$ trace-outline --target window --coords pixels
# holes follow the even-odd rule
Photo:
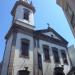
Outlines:
[[[51,37],[53,37],[53,34],[51,34]]]
[[[21,55],[24,57],[29,57],[29,40],[25,39],[22,39],[21,50],[22,50]]]
[[[42,61],[41,54],[38,53],[38,66],[41,71],[42,69]]]
[[[63,59],[64,64],[68,64],[67,58],[66,54],[64,50],[61,50],[61,55]]]
[[[60,63],[58,52],[58,49],[54,47],[52,47],[53,55],[54,55],[54,59],[55,63]]]
[[[67,7],[67,14],[70,21],[72,20],[73,12],[69,6],[68,4]]]
[[[70,16],[72,16],[72,12],[73,13],[70,7],[68,5],[68,12]]]
[[[45,61],[50,61],[49,50],[49,46],[44,45],[43,48],[44,55],[45,59]]]
[[[72,26],[74,30],[75,24],[75,15],[73,13],[72,22]]]
[[[29,11],[26,9],[24,9],[24,19],[29,20]]]
[[[64,4],[64,0],[62,0],[60,1],[63,6]]]
[[[63,7],[64,11],[67,11],[67,2],[65,0],[64,3]]]

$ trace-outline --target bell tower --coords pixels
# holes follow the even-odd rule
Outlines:
[[[16,1],[16,2],[11,12],[11,14],[13,17],[13,19],[11,27],[5,37],[6,41],[6,45],[4,54],[3,59],[3,63],[1,64],[3,64],[2,68],[1,75],[23,75],[23,72],[27,74],[25,75],[34,75],[33,72],[33,48],[34,44],[33,39],[33,34],[35,26],[34,25],[34,17],[35,9],[31,1],[30,3],[28,0],[20,0]],[[25,68],[27,69],[24,69]]]
[[[21,0],[17,1],[11,12],[11,15],[12,13],[14,23],[16,23],[25,27],[32,29],[34,29],[35,25],[34,27],[34,17],[35,9],[31,1],[30,3],[28,0]]]

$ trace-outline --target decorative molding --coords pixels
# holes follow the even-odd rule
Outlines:
[[[10,29],[8,33],[5,38],[8,39],[12,32],[13,34],[14,30],[15,32],[20,33],[26,34],[33,37],[34,38],[41,40],[42,40],[52,43],[56,44],[60,46],[67,47],[68,42],[60,36],[58,35],[57,34],[57,33],[55,34],[59,37],[60,37],[61,40],[48,36],[44,34],[41,33],[45,32],[45,33],[50,31],[47,29],[45,31],[43,30],[44,31],[40,31],[38,30],[39,31],[34,30],[21,26],[14,23]]]

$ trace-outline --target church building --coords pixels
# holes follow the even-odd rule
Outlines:
[[[27,0],[17,0],[15,4],[11,12],[11,13],[13,17],[12,25],[7,34],[5,38],[6,40],[6,45],[4,54],[3,59],[1,74],[2,75],[54,75],[54,71],[55,67],[62,67],[63,64],[63,70],[64,68],[63,72],[67,75],[71,67],[70,58],[68,52],[68,47],[67,49],[68,42],[53,29],[50,27],[49,27],[46,29],[39,30],[35,30],[34,15],[35,11],[36,11],[34,6],[33,5],[31,1],[31,3]],[[57,73],[56,75],[58,75]]]

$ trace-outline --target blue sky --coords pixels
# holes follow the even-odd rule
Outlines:
[[[36,9],[35,18],[35,23],[36,29],[40,29],[47,28],[48,27],[47,23],[49,23],[52,28],[54,29],[62,36],[69,42],[69,43],[68,47],[69,46],[73,44],[75,45],[75,40],[73,36],[67,21],[61,8],[56,4],[56,0],[32,0],[34,5]],[[17,1],[15,0],[1,0],[0,3],[0,62],[2,60],[5,47],[5,38],[4,38],[10,27],[12,23],[11,24],[12,20],[12,17],[10,13],[12,9],[12,7],[13,7],[15,2]]]

